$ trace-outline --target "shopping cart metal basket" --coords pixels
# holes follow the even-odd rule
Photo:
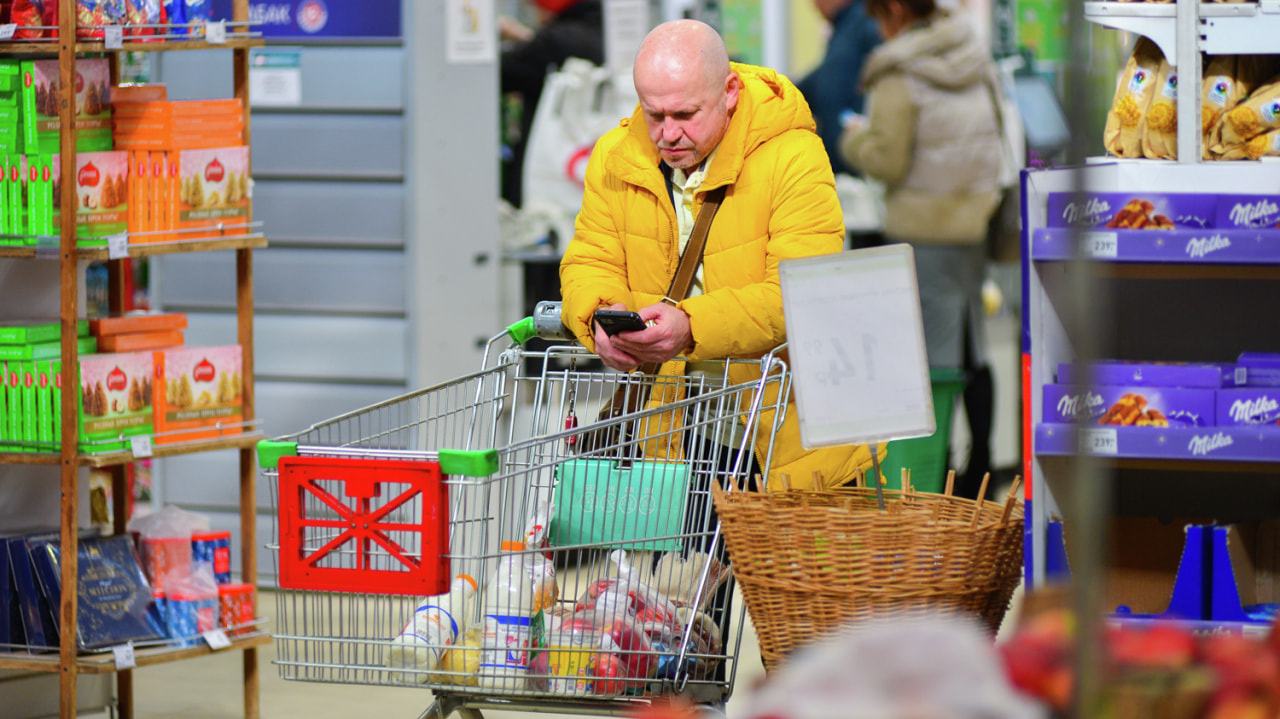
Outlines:
[[[521,347],[536,331],[532,317],[490,340],[481,371],[334,418],[297,434],[261,443],[260,458],[276,511],[275,544],[279,583],[276,642],[280,675],[289,680],[430,688],[436,701],[422,716],[469,715],[488,709],[621,714],[658,696],[681,695],[702,703],[722,703],[732,694],[744,615],[729,616],[732,586],[709,486],[740,485],[756,472],[767,474],[774,436],[785,417],[790,375],[780,358],[720,362],[708,370],[644,376],[578,369],[595,357],[574,344],[532,353]],[[496,575],[501,566],[541,567],[555,566],[555,598],[537,611],[505,653],[493,646]],[[425,597],[446,593],[459,574],[474,576],[479,589],[459,618],[457,639],[450,644],[416,635],[412,622]],[[636,410],[614,416],[596,411],[624,394]],[[508,544],[532,535],[548,539],[522,549]],[[426,663],[405,660],[405,641],[418,642],[413,649]],[[516,554],[522,565],[503,564]],[[731,376],[760,378],[734,383]]]

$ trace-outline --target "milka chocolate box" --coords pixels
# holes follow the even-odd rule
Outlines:
[[[1213,389],[1246,385],[1248,377],[1247,369],[1235,363],[1196,363],[1102,360],[1086,366],[1076,363],[1060,363],[1058,370],[1057,380],[1059,384],[1091,384],[1099,386],[1125,386],[1203,388]],[[1093,375],[1088,376],[1090,367]]]
[[[1280,388],[1272,387],[1255,387],[1251,388],[1227,389],[1218,391],[1217,406],[1218,425],[1237,425],[1280,424]]]
[[[1043,387],[1043,421],[1047,423],[1075,423],[1083,420],[1091,424],[1109,426],[1189,427],[1196,426],[1211,426],[1215,425],[1216,391],[1211,389],[1195,389],[1140,386],[1099,386],[1087,387],[1080,385],[1048,384]]]
[[[1066,192],[1048,194],[1048,227],[1070,227],[1077,226],[1086,228],[1167,230],[1184,228],[1201,229],[1213,227],[1216,219],[1218,203],[1216,195],[1151,193],[1085,193],[1080,195]]]

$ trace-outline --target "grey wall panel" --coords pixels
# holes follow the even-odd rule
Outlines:
[[[406,332],[404,319],[279,315],[258,314],[255,318],[255,373],[258,380],[283,379],[331,380],[361,382],[404,382],[406,378]],[[236,318],[234,314],[190,313],[186,341],[187,345],[236,343]]]
[[[255,305],[258,310],[325,312],[404,313],[404,257],[401,251],[378,251],[295,249],[265,249],[254,253]],[[168,255],[163,260],[163,281],[165,304],[171,309],[202,308],[235,308],[235,261],[233,252]]]
[[[399,179],[403,177],[403,118],[397,115],[328,115],[254,113],[252,135],[253,176],[271,175],[302,179],[313,178],[366,178]]]
[[[402,108],[403,104],[403,89],[400,81],[403,52],[399,47],[377,48],[301,48],[302,107],[366,109]],[[160,54],[160,75],[168,85],[170,97],[174,99],[199,99],[231,96],[230,51],[194,51]]]
[[[397,183],[311,182],[304,181],[260,180],[255,183],[254,218],[264,222],[264,229],[274,246],[297,242],[311,244],[358,246],[403,247],[404,241],[404,187]]]

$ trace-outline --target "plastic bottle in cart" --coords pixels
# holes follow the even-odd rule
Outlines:
[[[436,668],[448,645],[452,645],[466,629],[466,620],[470,603],[478,587],[474,579],[467,574],[460,574],[454,580],[448,593],[427,598],[401,633],[394,640],[389,653],[387,667],[428,670]],[[428,674],[405,674],[396,678],[409,682],[426,683]]]
[[[524,542],[503,542],[497,569],[486,584],[484,592],[484,637],[478,677],[479,686],[487,689],[510,690],[522,690],[526,688],[531,619],[536,610],[532,584],[521,552],[525,550]]]

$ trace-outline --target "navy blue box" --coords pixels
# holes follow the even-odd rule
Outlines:
[[[57,624],[50,624],[49,619],[52,615],[32,570],[26,536],[16,536],[6,540],[12,578],[17,592],[18,607],[22,622],[26,642],[35,652],[41,648],[56,650],[58,646]]]
[[[154,624],[152,591],[143,571],[130,535],[115,535],[107,537],[91,537],[80,542],[78,555],[78,605],[77,642],[81,649],[93,649],[117,645],[130,641],[145,641],[162,639],[164,634]],[[55,541],[40,545],[41,561],[53,570],[53,581],[60,589],[60,543]]]

